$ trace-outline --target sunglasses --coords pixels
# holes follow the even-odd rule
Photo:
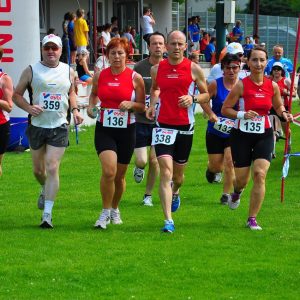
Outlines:
[[[57,51],[59,48],[59,47],[55,45],[51,46],[47,45],[42,48],[46,51],[49,51],[51,48],[53,51]]]
[[[278,67],[274,67],[273,70],[274,71],[281,71],[282,69]]]
[[[234,71],[238,70],[239,68],[240,70],[240,66],[238,65],[234,65],[236,66],[225,66],[225,69],[228,70],[232,69]]]

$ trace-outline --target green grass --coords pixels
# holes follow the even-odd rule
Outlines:
[[[207,158],[204,141],[206,121],[198,116],[194,143],[184,185],[181,190],[182,206],[174,216],[176,231],[172,236],[159,232],[164,222],[156,188],[154,194],[154,208],[140,206],[146,183],[136,184],[132,179],[132,163],[127,174],[127,189],[120,206],[124,223],[120,226],[109,226],[107,231],[94,230],[93,225],[98,216],[101,206],[99,187],[100,168],[93,144],[93,126],[80,133],[79,145],[75,145],[74,132],[70,137],[71,145],[67,150],[61,165],[61,186],[54,209],[54,230],[42,230],[38,227],[41,212],[36,208],[36,201],[40,188],[33,178],[30,153],[7,153],[4,159],[3,176],[0,180],[1,187],[0,206],[0,299],[250,299],[300,299],[300,195],[299,186],[300,158],[291,158],[290,172],[286,181],[285,202],[280,204],[280,191],[283,142],[277,143],[277,157],[272,163],[267,179],[267,190],[264,204],[258,219],[263,228],[263,232],[252,232],[245,228],[251,183],[243,194],[241,206],[234,212],[219,204],[222,187],[218,184],[207,184],[205,174]],[[300,151],[300,129],[293,124],[293,152]],[[294,104],[295,112],[300,110],[299,104]]]

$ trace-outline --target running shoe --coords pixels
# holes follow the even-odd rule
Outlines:
[[[221,183],[222,179],[222,173],[220,172],[215,174],[214,183]]]
[[[171,212],[175,212],[179,209],[180,205],[180,198],[179,194],[173,194],[172,202],[171,207]]]
[[[110,216],[106,214],[104,214],[103,211],[99,218],[96,222],[94,226],[96,228],[102,229],[106,229],[107,225],[110,224]]]
[[[42,210],[44,209],[45,199],[45,195],[44,188],[42,188],[40,192],[40,195],[39,195],[37,203],[38,209]]]
[[[43,213],[42,220],[41,224],[40,225],[41,228],[48,229],[50,228],[51,229],[53,228],[52,219],[52,218],[51,214],[47,213]]]
[[[258,225],[255,217],[249,217],[247,222],[246,226],[252,230],[263,230],[261,229],[263,228]]]
[[[237,209],[240,204],[240,198],[241,194],[236,193],[232,193],[228,199],[228,204],[229,208],[235,210],[233,209]]]
[[[220,203],[223,205],[227,205],[230,197],[231,196],[227,194],[223,194],[220,199]]]
[[[144,169],[143,169],[136,167],[134,169],[133,175],[136,183],[141,183],[143,181],[145,173]]]
[[[110,220],[112,224],[116,224],[119,225],[123,223],[120,216],[120,213],[119,209],[111,209],[111,211]]]
[[[142,202],[144,206],[151,206],[149,207],[153,206],[152,200],[152,196],[150,195],[145,195]]]
[[[169,221],[167,220],[166,219],[164,227],[162,229],[163,232],[168,233],[173,233],[175,230],[175,226],[173,221]]]

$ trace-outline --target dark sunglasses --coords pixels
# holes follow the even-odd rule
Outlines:
[[[276,71],[281,71],[282,69],[278,67],[274,67],[273,70]]]
[[[241,68],[239,67],[241,66],[225,66],[225,69],[230,70],[231,68],[234,72],[235,71]]]
[[[53,51],[57,51],[59,48],[59,47],[55,45],[51,46],[47,45],[43,47],[44,50],[49,51],[51,48]]]

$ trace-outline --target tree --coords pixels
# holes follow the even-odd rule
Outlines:
[[[300,6],[299,0],[287,0],[289,1],[283,0],[261,0],[259,4],[259,14],[262,15],[273,15],[277,16],[278,15],[282,16],[297,17],[300,10],[298,8],[298,13],[296,8]],[[250,0],[245,11],[245,13],[252,14],[253,12],[254,4],[254,0]]]

